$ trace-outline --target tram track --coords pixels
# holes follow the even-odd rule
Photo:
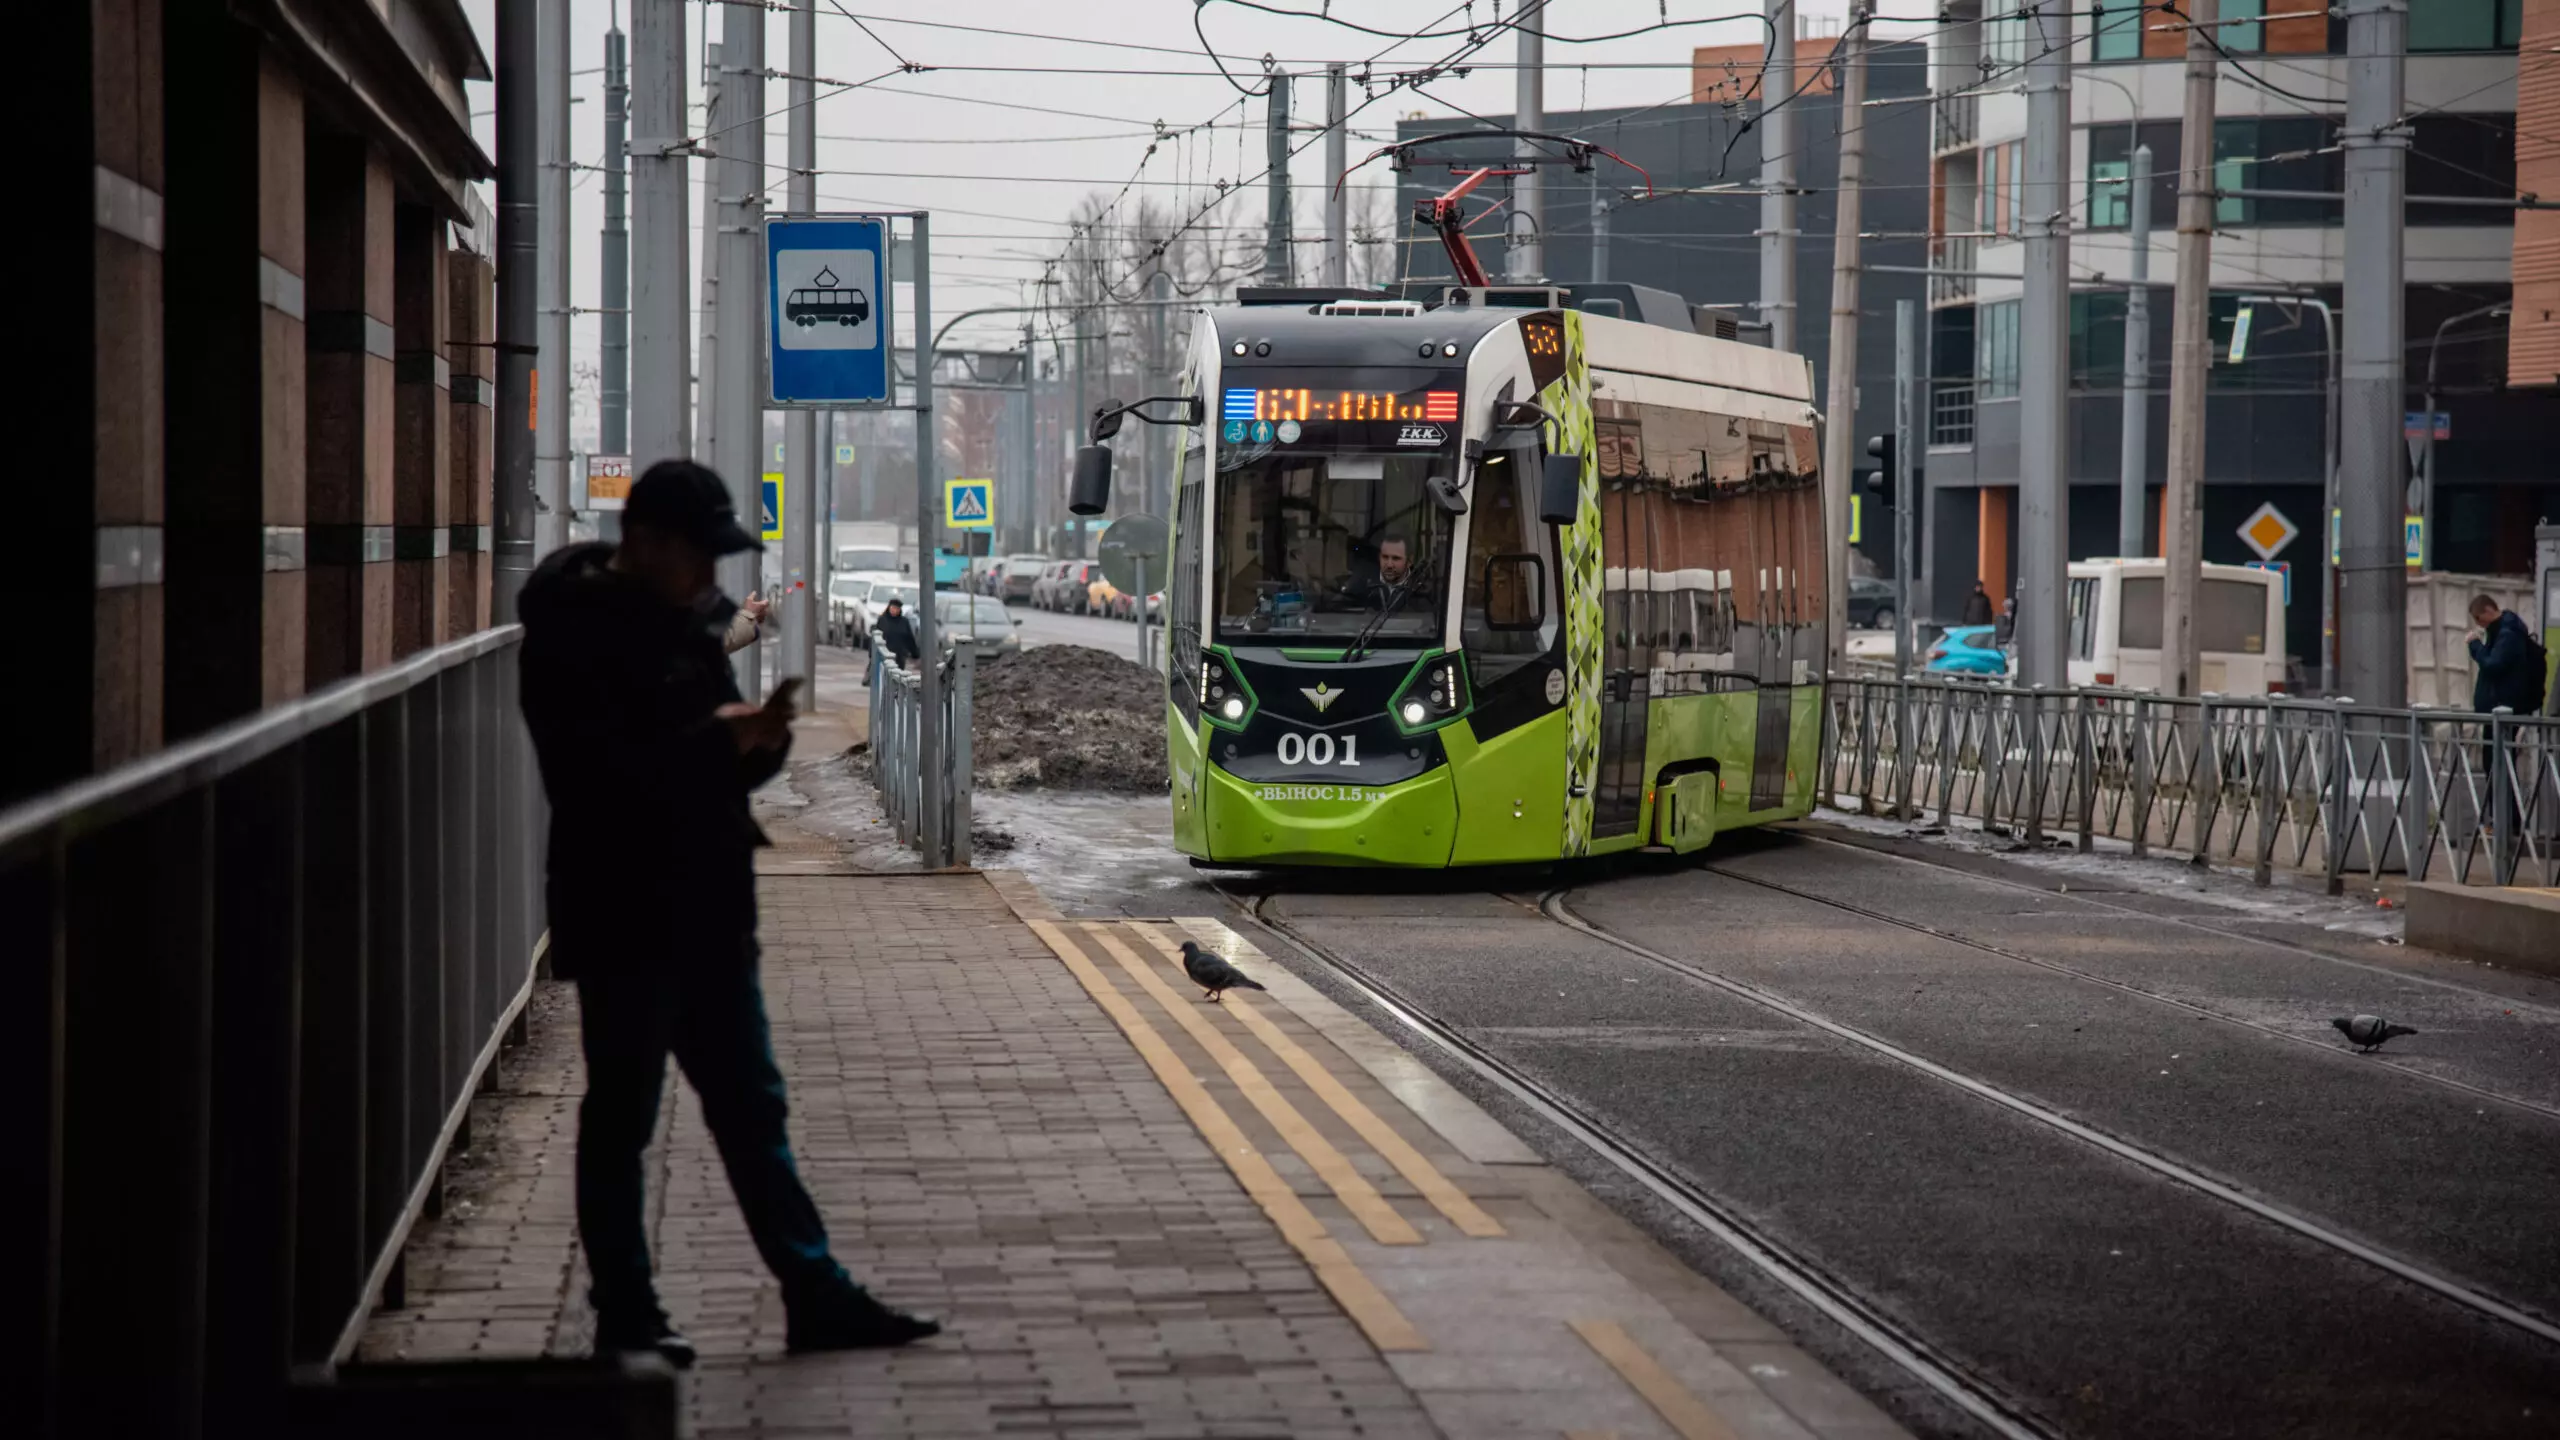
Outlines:
[[[2018,1397],[1940,1349],[1914,1328],[1877,1307],[1806,1252],[1764,1231],[1707,1190],[1656,1161],[1600,1118],[1441,1020],[1382,977],[1269,911],[1270,895],[1244,896],[1220,886],[1217,891],[1249,918],[1462,1068],[1531,1111],[1661,1202],[1764,1277],[1805,1304],[1960,1413],[2003,1440],[2057,1440],[2064,1434]]]

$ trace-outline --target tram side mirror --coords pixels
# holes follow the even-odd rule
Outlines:
[[[1567,454],[1549,454],[1544,458],[1540,489],[1540,517],[1543,524],[1570,525],[1578,521],[1583,457]]]
[[[1109,505],[1113,456],[1111,450],[1099,444],[1079,448],[1076,454],[1068,507],[1073,515],[1094,516],[1104,513]],[[1112,428],[1117,428],[1116,417]]]
[[[1459,481],[1453,476],[1434,476],[1427,482],[1426,489],[1433,502],[1444,512],[1452,516],[1464,515],[1467,511],[1468,504]]]
[[[1124,422],[1126,411],[1118,400],[1107,400],[1095,409],[1090,427],[1090,439],[1096,443],[1116,436]],[[1078,464],[1081,475],[1081,457]]]

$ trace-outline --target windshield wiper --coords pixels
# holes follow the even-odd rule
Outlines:
[[[1379,613],[1364,625],[1342,657],[1343,664],[1361,659],[1386,622],[1393,617],[1404,601],[1418,586],[1419,577],[1415,577],[1396,589]]]

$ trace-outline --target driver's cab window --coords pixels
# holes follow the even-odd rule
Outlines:
[[[1461,639],[1478,686],[1488,686],[1550,650],[1557,632],[1552,553],[1547,527],[1537,519],[1538,451],[1524,447],[1489,451],[1478,465],[1468,514],[1469,538],[1464,569]]]

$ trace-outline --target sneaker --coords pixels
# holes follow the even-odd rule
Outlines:
[[[696,1351],[691,1341],[672,1326],[663,1312],[653,1307],[643,1311],[614,1315],[599,1314],[593,1351],[597,1356],[634,1351],[654,1351],[677,1369],[689,1369],[696,1361]]]
[[[842,1290],[790,1306],[786,1346],[791,1353],[895,1348],[941,1333],[940,1323],[910,1315],[884,1306],[860,1286],[849,1285]]]

